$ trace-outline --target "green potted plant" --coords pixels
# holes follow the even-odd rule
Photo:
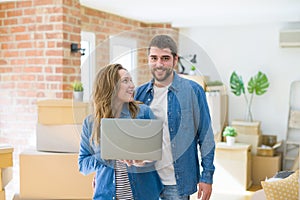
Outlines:
[[[222,134],[225,138],[226,136],[226,141],[228,145],[233,145],[235,142],[235,137],[237,136],[237,132],[235,128],[231,126],[227,126],[224,130]]]
[[[192,65],[189,72],[189,75],[195,75],[196,73],[196,67],[193,65]]]
[[[254,95],[255,94],[260,96],[266,93],[269,86],[268,78],[267,78],[266,74],[265,74],[260,71],[254,76],[251,77],[248,83],[247,88],[249,95],[250,93],[250,98],[246,95],[245,86],[242,77],[240,76],[234,71],[231,75],[230,80],[230,84],[231,92],[237,96],[243,95],[247,105],[247,110],[245,118],[246,121],[252,122],[253,118],[251,108]]]
[[[73,90],[73,97],[75,101],[83,101],[83,94],[84,88],[82,82],[78,81],[74,81],[76,82],[73,82],[72,86]]]

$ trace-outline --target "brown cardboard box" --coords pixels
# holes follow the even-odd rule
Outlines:
[[[5,186],[12,180],[13,174],[13,167],[10,167],[6,168],[0,168],[0,190],[4,190]]]
[[[5,168],[13,166],[13,148],[9,146],[5,145],[0,145],[0,168]]]
[[[20,159],[20,198],[29,199],[91,199],[93,194],[92,183],[94,174],[92,174],[85,176],[80,173],[78,169],[78,153],[52,153],[40,152],[33,150],[28,150],[21,153],[19,157]]]
[[[257,151],[257,149],[260,145],[261,146],[262,141],[262,137],[261,135],[247,134],[242,134],[238,133],[238,135],[236,137],[236,142],[244,143],[246,144],[250,144],[252,146],[251,150],[253,155],[256,155]]]
[[[3,191],[0,191],[0,200],[5,200],[6,199],[5,196],[5,190],[1,190]]]
[[[207,78],[206,76],[202,76],[188,75],[180,74],[181,77],[191,80],[195,81],[197,83],[202,86],[202,87],[205,91],[206,86],[206,82]]]
[[[241,120],[233,120],[231,126],[235,128],[238,133],[239,134],[256,135],[260,135],[261,133],[260,126],[261,122],[259,121],[250,122]]]
[[[232,191],[244,191],[251,186],[252,182],[251,177],[251,145],[248,144],[236,143],[232,146],[228,146],[225,142],[220,142],[216,144],[215,158],[215,162],[214,160],[216,170],[214,176],[214,180],[213,189],[216,191],[225,191],[223,192]]]
[[[267,178],[265,177],[269,178],[273,177],[276,173],[277,172],[281,170],[281,156],[280,154],[272,157],[260,156],[252,155],[252,177],[253,185],[261,185],[261,181],[263,181]]]
[[[33,199],[29,198],[31,199],[25,198],[21,198],[19,194],[16,194],[14,195],[12,200],[50,200],[48,199]],[[82,200],[93,200],[90,198],[88,199],[79,199]],[[66,199],[69,200],[79,200],[77,199]]]
[[[73,124],[53,125],[49,125],[37,124],[36,129],[36,149],[39,151],[59,152],[70,153],[78,153],[79,151],[80,142],[81,136],[82,124]]]
[[[282,142],[279,142],[277,143],[271,147],[269,146],[265,146],[257,147],[257,155],[260,156],[274,156],[276,152],[276,149],[280,147]]]
[[[88,103],[81,102],[77,102],[70,99],[56,99],[54,100],[44,100],[37,102],[38,108],[38,123],[46,125],[72,124],[82,124],[82,123],[84,119],[89,113]]]
[[[262,137],[262,145],[271,146],[275,145],[277,142],[277,136],[275,135],[267,135],[263,134]]]
[[[275,149],[271,148],[257,147],[257,154],[255,155],[260,156],[272,156],[270,157],[274,156],[275,152]]]

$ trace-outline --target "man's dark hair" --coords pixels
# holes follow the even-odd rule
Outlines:
[[[151,46],[152,47],[157,47],[161,49],[168,48],[170,49],[173,56],[176,56],[177,54],[177,45],[173,39],[170,36],[166,35],[158,35],[153,37],[149,45],[148,52],[149,54]]]

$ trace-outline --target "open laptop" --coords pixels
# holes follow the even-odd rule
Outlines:
[[[105,159],[148,160],[161,160],[162,152],[162,137],[163,123],[161,120],[145,119],[135,119],[113,118],[103,118],[101,121],[101,132],[100,130],[101,137],[100,141],[101,151],[101,157]]]

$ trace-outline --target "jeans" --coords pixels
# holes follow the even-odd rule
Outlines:
[[[175,185],[165,185],[163,190],[160,196],[160,200],[188,200],[190,199],[189,196],[178,196],[177,186]]]

